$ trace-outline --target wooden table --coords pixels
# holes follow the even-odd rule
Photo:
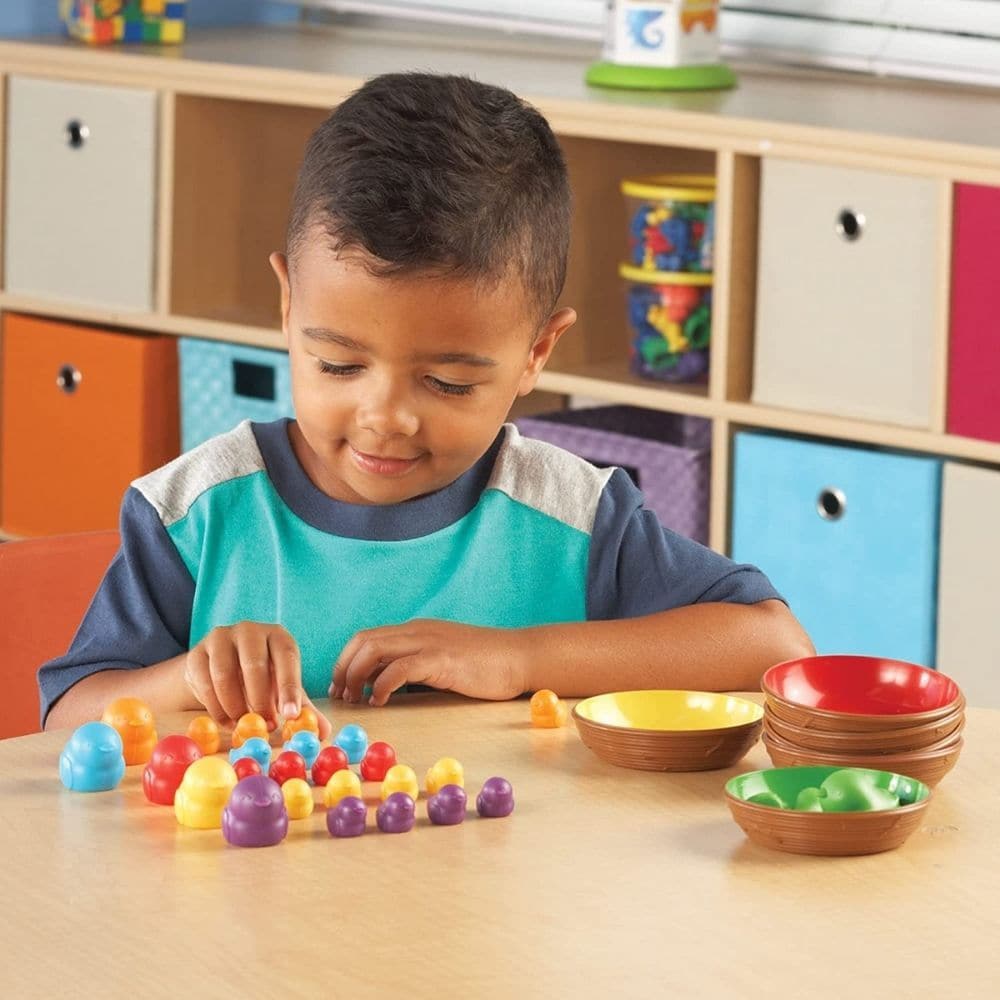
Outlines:
[[[321,806],[308,820],[294,822],[284,843],[270,850],[229,848],[218,831],[195,831],[177,826],[171,809],[147,804],[141,790],[141,767],[130,768],[118,791],[89,795],[66,792],[58,782],[57,757],[69,733],[51,733],[0,742],[0,899],[0,995],[15,1000],[38,997],[436,997],[760,997],[1000,997],[999,799],[993,778],[1000,755],[1000,712],[970,709],[965,753],[935,795],[924,827],[896,852],[860,858],[808,858],[773,852],[750,844],[731,819],[721,793],[729,775],[769,764],[759,743],[737,769],[671,775],[617,769],[584,748],[572,724],[563,730],[532,730],[526,702],[478,703],[439,694],[416,694],[384,709],[324,706],[336,726],[361,721],[373,739],[388,740],[421,777],[440,755],[463,761],[471,803],[484,779],[498,773],[513,781],[518,806],[507,820],[482,820],[472,813],[460,827],[432,827],[420,802],[416,829],[394,837],[371,830],[355,841],[330,838]],[[159,718],[160,736],[186,729],[187,715]]]

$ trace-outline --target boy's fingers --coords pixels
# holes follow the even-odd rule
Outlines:
[[[234,638],[247,703],[250,710],[261,714],[267,721],[271,729],[277,724],[277,708],[275,702],[270,667],[270,656],[266,634],[257,628],[244,632],[235,633]]]
[[[220,704],[229,719],[238,720],[246,711],[246,703],[236,650],[230,638],[225,637],[215,642],[209,640],[206,644],[209,660],[209,672],[213,689]]]
[[[302,688],[300,654],[296,642],[285,629],[269,632],[267,643],[273,670],[278,709],[285,719],[296,718],[300,713],[305,694]]]
[[[385,705],[392,693],[408,682],[419,683],[427,679],[426,671],[421,668],[421,658],[417,656],[409,656],[396,659],[382,670],[374,681],[369,703],[376,706]]]
[[[346,669],[360,647],[369,637],[369,632],[359,632],[354,635],[343,648],[334,669],[330,691],[330,698],[337,698],[344,692]]]
[[[362,698],[364,686],[376,672],[380,673],[397,659],[417,653],[419,649],[410,637],[404,635],[382,634],[367,639],[359,647],[350,662],[346,664],[343,675],[344,698],[351,702],[359,702]]]
[[[318,734],[321,741],[329,739],[332,733],[332,725],[328,718],[316,706],[310,699],[304,697],[303,704],[311,706],[316,713],[318,720],[319,732]]]
[[[185,665],[185,679],[191,689],[213,719],[219,724],[229,724],[231,721],[221,706],[213,688],[209,671],[209,661],[208,654],[200,644],[188,653]]]

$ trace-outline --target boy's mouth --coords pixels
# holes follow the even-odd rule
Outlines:
[[[351,446],[351,453],[355,462],[363,471],[374,474],[388,476],[399,476],[405,474],[418,462],[422,456],[418,456],[414,458],[401,458],[373,455],[361,452]]]

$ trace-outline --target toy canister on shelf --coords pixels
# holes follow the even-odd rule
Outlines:
[[[150,43],[154,44],[181,43],[184,39],[187,0],[60,0],[60,14],[68,34],[91,44],[104,44],[118,42]]]
[[[689,382],[704,381],[708,370],[711,321],[712,274],[651,271],[623,264],[619,269],[621,276],[628,280],[628,317],[632,332],[630,355],[630,369],[641,377],[670,382]]]
[[[715,177],[709,174],[675,174],[623,180],[620,188],[627,201],[629,225],[629,256],[631,265],[649,270],[709,273],[713,268]]]
[[[732,71],[719,60],[718,14],[720,0],[609,0],[602,60],[590,66],[585,81],[591,85],[637,89],[706,89],[732,87],[737,79]]]

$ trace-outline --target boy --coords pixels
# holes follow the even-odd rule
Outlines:
[[[456,77],[398,73],[373,80],[341,105],[310,139],[295,193],[285,255],[273,254],[291,368],[296,420],[240,426],[132,484],[122,504],[121,547],[68,653],[40,669],[43,721],[51,728],[98,717],[109,699],[127,693],[144,698],[155,711],[204,709],[226,726],[251,709],[275,724],[321,694],[357,703],[368,684],[375,706],[408,681],[486,699],[507,699],[546,686],[565,696],[633,688],[753,689],[769,664],[813,652],[807,637],[763,575],[662,529],[622,470],[600,470],[557,448],[521,438],[504,420],[513,401],[531,391],[553,348],[576,319],[572,308],[555,308],[565,277],[571,199],[561,152],[544,118],[507,91]]]

